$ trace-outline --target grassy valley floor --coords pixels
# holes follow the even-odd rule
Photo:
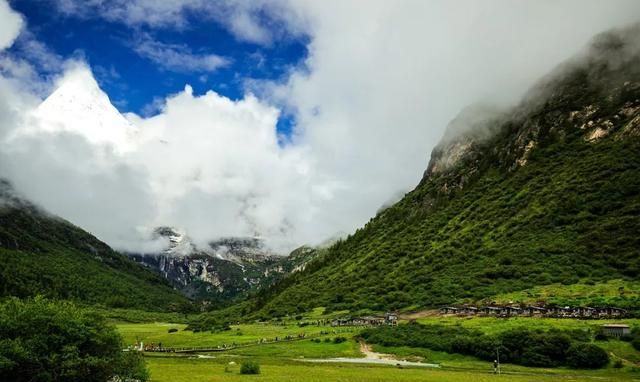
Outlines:
[[[147,344],[161,342],[164,347],[216,346],[235,344],[254,344],[250,346],[219,352],[188,354],[146,353],[146,360],[154,382],[196,382],[256,380],[265,381],[469,381],[479,382],[499,380],[508,381],[627,381],[640,380],[640,353],[627,342],[612,340],[595,342],[610,354],[612,360],[606,368],[595,370],[579,370],[564,368],[535,368],[506,364],[502,365],[503,374],[499,377],[492,374],[492,364],[473,357],[408,347],[396,348],[375,345],[372,350],[392,355],[401,360],[426,362],[439,364],[441,368],[435,369],[344,363],[309,363],[302,360],[345,357],[350,358],[363,357],[358,342],[353,338],[362,329],[356,328],[336,328],[312,325],[301,327],[293,322],[283,325],[261,324],[232,325],[231,330],[212,333],[184,331],[185,324],[157,323],[124,323],[116,325],[128,345],[140,340]],[[430,317],[418,320],[424,324],[458,325],[491,333],[524,326],[530,328],[588,329],[593,330],[604,323],[623,322],[633,326],[640,325],[638,319],[588,321],[584,320],[520,318],[514,319],[440,317]],[[246,359],[260,363],[261,371],[260,376],[240,374],[240,366]],[[310,337],[300,340],[263,344],[256,343],[261,339],[283,338],[287,336],[296,336],[303,333]],[[614,360],[623,360],[623,368],[613,368]],[[344,342],[334,341],[335,337],[346,337]],[[178,332],[168,333],[174,327]]]

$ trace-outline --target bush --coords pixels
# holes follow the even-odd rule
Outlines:
[[[607,335],[601,331],[595,335],[595,340],[598,341],[608,341],[608,339],[609,339]]]
[[[178,332],[178,329],[174,328],[170,328],[168,331],[168,333],[173,333]]]
[[[241,374],[260,374],[260,367],[258,363],[253,361],[246,361],[241,364],[240,373]]]
[[[52,302],[42,298],[25,301],[10,299],[0,304],[0,380],[5,381],[89,382],[116,379],[122,380],[133,379],[145,381],[149,378],[142,356],[136,352],[123,352],[121,339],[114,327],[108,324],[104,318],[81,309],[70,303]]]
[[[618,369],[623,367],[624,365],[622,361],[620,360],[616,360],[613,365],[614,368],[618,368]]]
[[[340,336],[338,337],[334,337],[333,339],[333,343],[336,344],[342,343],[346,341],[347,339],[344,337]]]
[[[577,368],[600,368],[606,365],[609,361],[609,357],[605,350],[596,345],[585,343],[574,343],[569,349],[567,353],[567,364],[572,367]]]

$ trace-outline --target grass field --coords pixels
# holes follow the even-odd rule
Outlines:
[[[120,323],[117,327],[127,345],[132,344],[141,339],[145,344],[154,343],[161,343],[166,347],[189,347],[212,346],[236,344],[256,343],[259,339],[281,339],[288,335],[295,336],[300,334],[317,335],[322,331],[331,331],[330,336],[340,335],[351,336],[356,332],[348,328],[333,329],[329,327],[313,326],[299,327],[295,322],[288,325],[254,324],[232,325],[231,330],[216,332],[199,332],[185,331],[185,324],[156,323]],[[167,332],[174,327],[179,331],[172,333]]]
[[[631,381],[640,376],[634,373],[620,372],[579,372],[571,370],[554,370],[514,371],[498,376],[492,374],[488,366],[483,370],[470,370],[399,368],[390,366],[378,366],[343,364],[311,364],[282,359],[257,358],[261,368],[261,375],[239,375],[239,367],[243,358],[225,356],[214,359],[187,359],[171,357],[148,357],[147,361],[151,372],[152,381],[159,382],[269,381],[340,382],[380,382],[384,381],[405,382],[413,381],[438,382],[473,382],[506,381],[520,382],[559,381]],[[236,362],[234,366],[228,366],[229,362]]]
[[[313,326],[299,327],[293,322],[287,325],[255,324],[234,325],[229,331],[195,333],[183,330],[186,325],[163,323],[121,323],[116,326],[127,342],[132,344],[137,340],[143,340],[146,344],[162,342],[164,346],[186,347],[191,346],[214,346],[224,344],[254,342],[261,338],[271,338],[304,333],[311,335],[327,330],[331,333],[320,337],[320,343],[305,339],[298,341],[259,345],[203,355],[172,355],[148,353],[146,359],[154,382],[200,382],[257,380],[264,381],[440,381],[470,381],[477,382],[501,380],[506,381],[640,381],[640,354],[629,343],[617,340],[597,341],[611,356],[612,360],[623,359],[625,366],[619,370],[611,366],[598,370],[575,370],[563,368],[534,368],[505,364],[503,368],[504,374],[500,376],[492,375],[491,364],[472,357],[415,348],[389,348],[375,345],[374,351],[395,355],[398,359],[436,363],[440,365],[441,369],[401,368],[391,366],[350,364],[344,363],[323,364],[305,363],[300,360],[313,358],[362,357],[358,344],[352,337],[360,330],[355,328],[348,332],[332,333],[335,328]],[[623,322],[633,326],[640,325],[640,320],[634,319],[598,321],[555,319],[515,318],[511,319],[485,318],[430,317],[418,320],[424,324],[435,324],[458,325],[491,333],[519,327],[547,329],[551,328],[593,330],[604,323]],[[262,367],[260,376],[239,374],[239,365],[246,359],[256,360]],[[330,340],[337,336],[343,336],[349,339],[343,343],[324,342],[325,338]],[[168,333],[169,328],[177,328],[178,332]]]

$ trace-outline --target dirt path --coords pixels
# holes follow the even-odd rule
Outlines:
[[[362,341],[360,343],[360,351],[366,356],[363,358],[350,358],[342,357],[322,359],[296,359],[297,361],[319,363],[350,363],[373,364],[378,364],[400,366],[425,367],[436,368],[441,366],[434,364],[417,362],[413,362],[401,360],[396,360],[392,355],[374,352],[371,348],[371,346]]]
[[[384,359],[389,360],[394,358],[390,355],[388,354],[378,353],[373,351],[370,345],[366,343],[362,340],[360,343],[360,351],[364,354],[366,359],[375,360],[380,360]]]

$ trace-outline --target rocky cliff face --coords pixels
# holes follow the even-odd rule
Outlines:
[[[279,256],[271,253],[263,244],[261,240],[256,238],[225,238],[209,243],[208,248],[198,248],[184,232],[168,227],[159,227],[154,234],[168,239],[169,245],[161,254],[128,254],[133,260],[159,273],[192,299],[224,303],[246,295],[250,292],[270,285],[290,273],[302,269],[311,258],[314,250],[301,248],[288,257]]]
[[[446,194],[460,189],[484,169],[491,167],[505,169],[512,172],[527,164],[529,157],[536,147],[555,141],[568,141],[576,136],[594,144],[605,137],[613,135],[618,139],[640,135],[640,102],[638,98],[640,67],[640,24],[626,29],[609,32],[596,37],[586,51],[562,64],[530,90],[520,105],[506,112],[485,106],[473,106],[462,111],[449,125],[442,140],[433,150],[430,161],[421,183],[433,182],[440,183],[440,190]]]

